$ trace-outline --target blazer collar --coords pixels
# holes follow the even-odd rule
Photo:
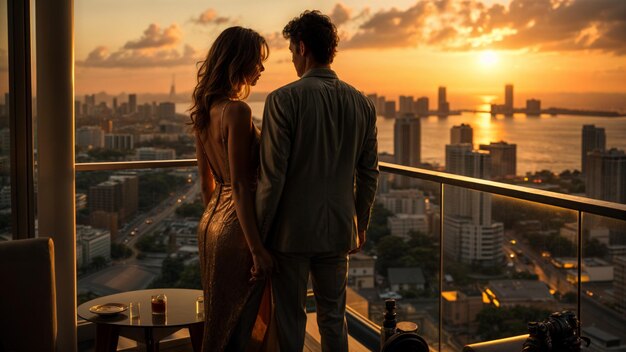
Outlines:
[[[327,68],[312,68],[304,74],[303,74],[301,78],[312,77],[329,78],[334,79],[338,79],[338,77],[336,73],[332,70]]]

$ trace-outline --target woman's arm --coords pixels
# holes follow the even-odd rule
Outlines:
[[[272,268],[272,261],[261,240],[257,224],[254,206],[254,194],[251,182],[256,175],[252,173],[257,169],[251,165],[252,155],[252,135],[254,131],[250,107],[243,102],[235,102],[228,105],[224,117],[224,124],[228,138],[228,152],[233,198],[237,215],[246,239],[249,248],[253,256],[255,266],[256,276],[262,276]]]
[[[196,152],[198,171],[200,179],[202,195],[204,207],[206,207],[215,188],[215,184],[212,173],[210,171],[207,158],[205,155],[202,143],[199,132],[196,132],[195,136]]]

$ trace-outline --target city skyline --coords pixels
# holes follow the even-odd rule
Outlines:
[[[334,67],[342,78],[366,92],[377,90],[388,96],[396,96],[408,91],[423,94],[423,87],[444,85],[460,92],[490,92],[509,82],[516,82],[519,92],[626,92],[623,40],[617,33],[624,20],[610,15],[624,5],[618,1],[588,2],[577,0],[568,2],[544,0],[539,1],[479,0],[467,2],[423,0],[419,1],[396,0],[385,4],[354,0],[344,1],[324,1],[307,4],[287,4],[271,1],[258,4],[236,1],[208,5],[195,2],[173,6],[166,0],[150,4],[150,16],[145,15],[146,2],[138,1],[128,4],[115,1],[76,3],[76,95],[94,91],[153,93],[167,90],[175,74],[179,92],[191,91],[195,83],[195,63],[203,58],[210,44],[221,30],[234,24],[254,28],[267,38],[272,50],[263,76],[253,91],[267,92],[296,79],[285,40],[279,35],[283,25],[307,8],[316,8],[332,17],[337,25],[341,39]],[[561,28],[564,15],[572,18],[565,29]],[[276,11],[264,11],[268,6]],[[109,28],[113,20],[117,25]]]

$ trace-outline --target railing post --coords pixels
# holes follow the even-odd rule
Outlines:
[[[440,204],[439,215],[440,219],[439,240],[440,245],[439,250],[439,328],[438,335],[439,351],[442,352],[443,317],[443,298],[442,293],[443,291],[444,263],[443,259],[444,255],[443,247],[444,211],[444,183],[440,183]]]
[[[583,223],[583,215],[582,211],[578,211],[577,232],[577,242],[578,240],[577,249],[577,274],[578,278],[577,283],[577,315],[579,320],[582,321],[581,316],[581,303],[582,281],[582,259],[583,231],[582,227]],[[580,325],[577,330],[580,337]]]

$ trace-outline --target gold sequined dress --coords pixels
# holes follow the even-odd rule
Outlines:
[[[200,221],[198,229],[198,242],[204,294],[205,320],[202,351],[208,352],[229,351],[258,351],[263,341],[270,313],[268,293],[269,287],[265,282],[249,283],[253,261],[236,213],[231,184],[226,139],[222,131],[222,121],[219,122],[221,139],[212,139],[210,125],[207,129],[208,138],[202,138],[203,155],[207,158],[216,186]],[[259,132],[256,127],[252,137],[252,170],[257,170],[259,162]],[[256,190],[257,173],[251,176],[252,192]]]

